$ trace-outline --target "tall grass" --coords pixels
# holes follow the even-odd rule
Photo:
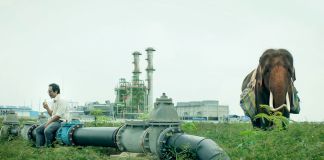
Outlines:
[[[303,123],[294,123],[290,124],[288,129],[284,130],[276,130],[266,131],[253,129],[250,124],[235,123],[231,124],[223,124],[201,123],[192,123],[195,125],[194,129],[183,128],[186,133],[210,138],[220,145],[228,154],[233,159],[304,159],[324,159],[324,123],[309,123],[305,122]]]

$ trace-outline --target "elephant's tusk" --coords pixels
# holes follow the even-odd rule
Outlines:
[[[273,95],[271,91],[270,92],[269,105],[271,109],[274,109],[273,104]]]
[[[286,96],[286,100],[287,108],[288,112],[290,112],[290,107],[291,109],[290,102],[289,93],[287,92]]]
[[[287,105],[285,104],[283,104],[277,108],[270,107],[270,109],[272,112],[276,112],[285,107],[287,107]]]
[[[290,104],[289,95],[287,91],[286,98],[286,103],[288,104],[283,104],[277,108],[274,108],[273,105],[273,95],[271,91],[270,91],[269,106],[271,111],[275,112],[285,107],[287,108],[288,112],[290,112]]]

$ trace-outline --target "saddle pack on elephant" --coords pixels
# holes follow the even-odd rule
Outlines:
[[[247,85],[247,86],[242,92],[240,96],[240,105],[244,112],[246,116],[250,117],[252,119],[258,114],[257,112],[255,96],[256,75],[257,70],[255,69],[252,74],[250,81]],[[290,113],[297,114],[300,112],[300,100],[298,96],[298,92],[293,84],[293,81],[291,81],[292,85],[292,104],[290,104]]]

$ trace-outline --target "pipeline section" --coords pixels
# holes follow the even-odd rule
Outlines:
[[[193,153],[197,153],[196,154],[197,159],[202,160],[217,160],[215,159],[224,160],[229,160],[228,156],[215,142],[210,139],[205,139],[207,138],[195,136],[182,133],[176,133],[168,139],[167,143],[170,147],[175,148],[177,152],[181,152],[183,150],[189,150]]]
[[[83,127],[83,124],[77,120],[73,120],[67,123],[62,123],[56,134],[56,140],[61,144],[71,146],[97,146],[118,148],[120,151],[138,153],[151,153],[161,160],[168,159],[175,159],[174,148],[178,153],[184,150],[188,150],[192,153],[200,160],[229,159],[228,155],[212,140],[196,136],[183,133],[180,129],[180,122],[171,99],[164,94],[156,100],[155,106],[154,110],[150,113],[150,119],[145,121],[139,120],[126,121],[125,124],[120,127]],[[28,140],[35,141],[37,124],[26,123],[22,130],[23,137]]]
[[[94,146],[113,147],[117,147],[115,141],[115,136],[118,129],[117,127],[89,127],[85,128],[80,128],[76,130],[75,131],[72,137],[72,138],[74,141],[75,145],[82,146]]]

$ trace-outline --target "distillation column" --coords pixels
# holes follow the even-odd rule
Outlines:
[[[138,83],[139,79],[139,76],[141,72],[140,73],[139,64],[139,57],[141,54],[141,53],[136,51],[136,52],[133,53],[134,59],[134,63],[133,61],[134,66],[133,77],[133,84],[136,83],[134,84]]]
[[[147,84],[148,90],[148,112],[151,112],[153,109],[153,71],[155,71],[155,69],[153,67],[153,52],[156,51],[152,48],[150,47],[146,49],[147,53],[147,58],[146,60],[148,61],[148,65],[146,69],[147,73],[147,78],[148,86]]]

